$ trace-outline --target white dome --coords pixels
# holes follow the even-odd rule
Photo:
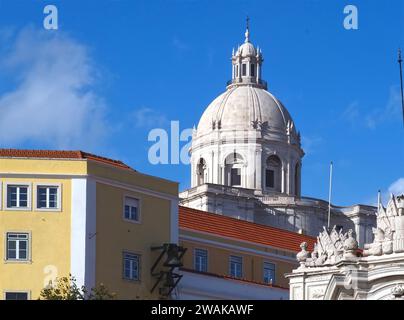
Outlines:
[[[279,100],[266,90],[255,86],[235,86],[228,88],[228,90],[216,98],[208,107],[203,114],[199,122],[197,130],[197,136],[201,136],[210,132],[215,129],[228,130],[251,130],[255,128],[263,126],[270,131],[286,133],[288,125],[293,123],[289,113]],[[295,133],[295,130],[292,126],[292,132]]]
[[[252,56],[256,56],[256,50],[254,46],[254,45],[249,42],[247,42],[245,43],[239,47],[238,52],[242,57]]]
[[[249,30],[247,26],[245,43],[238,48],[237,52],[232,51],[232,79],[227,82],[226,91],[219,96],[208,106],[200,119],[197,129],[193,130],[192,144],[190,149],[192,178],[190,183],[194,187],[207,183],[253,189],[260,193],[281,193],[300,196],[301,159],[305,153],[301,148],[300,137],[289,113],[279,100],[267,91],[267,84],[262,78],[262,69],[263,57],[260,49],[249,42]]]

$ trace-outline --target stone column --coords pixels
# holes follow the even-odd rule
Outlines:
[[[196,186],[196,182],[195,178],[196,174],[195,172],[196,170],[194,162],[194,157],[191,156],[191,163],[190,161],[191,167],[191,188],[195,186]]]
[[[282,161],[282,165],[281,174],[282,174],[281,181],[281,191],[282,193],[286,193],[286,171],[285,173],[286,169],[284,164]]]
[[[214,152],[212,149],[211,156],[211,165],[209,173],[209,181],[207,182],[212,183],[214,183],[214,175],[215,169],[214,171],[215,166],[214,164],[214,160],[215,154],[214,156]]]
[[[255,189],[264,189],[263,181],[262,179],[262,175],[263,169],[261,165],[262,163],[261,158],[262,160],[262,149],[261,147],[257,147],[255,154],[255,167],[256,171],[255,178]]]
[[[242,80],[242,70],[241,66],[242,66],[241,60],[239,60],[238,65],[238,78],[240,83]]]

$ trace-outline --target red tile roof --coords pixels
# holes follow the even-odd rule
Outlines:
[[[241,282],[254,284],[269,287],[287,290],[289,290],[289,288],[284,287],[273,284],[270,284],[262,282],[250,280],[242,278],[238,278],[226,275],[222,275],[208,272],[203,272],[192,269],[181,267],[180,270],[186,272],[187,272],[208,276],[225,279],[225,280],[229,280]]]
[[[235,239],[273,247],[277,249],[286,250],[296,252],[300,252],[300,243],[307,242],[309,251],[313,250],[314,245],[316,238],[277,228],[250,222],[190,208],[179,206],[179,224],[180,228],[194,231],[207,233],[211,234]]]
[[[31,158],[54,159],[86,159],[107,164],[124,169],[133,170],[133,169],[124,163],[118,160],[114,160],[89,153],[81,151],[70,151],[48,150],[34,150],[12,149],[0,149],[0,158]]]

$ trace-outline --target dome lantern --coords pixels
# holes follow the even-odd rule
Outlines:
[[[267,83],[261,79],[261,71],[263,59],[261,51],[258,47],[256,49],[250,41],[249,18],[247,18],[247,25],[245,35],[245,40],[243,44],[239,46],[236,52],[232,51],[232,78],[227,84],[228,87],[234,86],[245,85],[251,85],[259,87],[267,90]]]

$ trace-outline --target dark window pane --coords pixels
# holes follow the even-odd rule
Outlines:
[[[8,242],[8,248],[11,249],[15,250],[16,248],[16,241],[10,240]]]
[[[245,76],[246,74],[246,64],[242,64],[242,76]]]
[[[124,215],[125,219],[131,220],[133,221],[137,221],[139,220],[138,213],[138,200],[136,199],[130,198],[126,198],[126,202],[124,210]]]
[[[19,256],[18,258],[22,260],[26,260],[27,258],[27,251],[24,249],[20,249],[19,252]]]
[[[266,172],[266,187],[273,188],[274,188],[275,181],[274,181],[275,179],[274,174],[274,170],[267,169]]]
[[[139,256],[133,254],[129,254],[128,253],[124,254],[123,262],[124,266],[124,277],[125,279],[134,280],[138,280],[139,278]]]
[[[254,77],[255,75],[255,65],[253,64],[251,64],[251,76]]]
[[[24,234],[8,233],[7,236],[7,259],[26,260],[28,259],[28,245],[29,247],[28,239],[28,235]]]
[[[241,169],[239,168],[232,168],[231,171],[231,184],[232,186],[236,186],[241,185],[241,175],[240,173]]]
[[[38,187],[38,208],[57,208],[57,196],[58,188],[56,187]]]
[[[275,266],[273,263],[269,263],[265,262],[264,265],[264,282],[267,283],[275,283]]]
[[[17,205],[17,187],[9,186],[8,189],[8,202],[7,206],[10,207],[16,207]]]
[[[16,250],[14,249],[8,249],[7,254],[7,259],[16,259]]]
[[[131,219],[134,220],[138,220],[137,213],[137,207],[131,207]]]
[[[28,300],[28,293],[22,292],[6,292],[5,297],[6,300]]]
[[[125,219],[130,219],[130,207],[127,205],[125,205]]]
[[[195,249],[195,270],[201,272],[207,272],[207,251],[202,249]]]
[[[231,276],[239,278],[242,278],[242,257],[232,256],[230,258],[230,272]]]
[[[27,247],[27,242],[25,241],[20,240],[19,243],[19,247],[20,251],[21,249],[25,250]]]

